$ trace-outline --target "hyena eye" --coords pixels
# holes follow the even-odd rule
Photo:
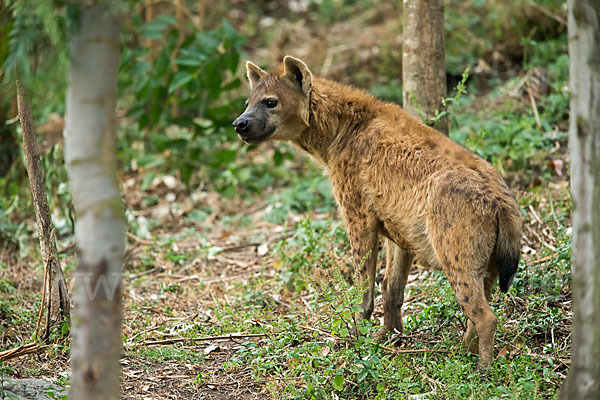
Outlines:
[[[269,108],[274,108],[276,107],[278,103],[277,100],[273,99],[268,99],[266,100],[265,101],[265,105]]]

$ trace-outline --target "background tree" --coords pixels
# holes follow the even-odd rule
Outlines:
[[[442,101],[446,96],[447,92],[446,81],[444,14],[444,0],[403,0],[403,22],[402,77],[403,105],[404,109],[416,117],[427,119],[434,117],[437,111],[442,112]],[[448,135],[448,125],[447,118],[443,117],[435,123],[435,128]]]
[[[81,7],[79,30],[73,35],[67,99],[65,142],[65,157],[71,183],[76,213],[76,241],[79,252],[78,268],[75,278],[71,360],[72,378],[70,397],[74,399],[119,399],[119,359],[121,347],[121,278],[125,238],[125,218],[116,171],[115,105],[120,53],[120,21],[105,6]]]
[[[595,0],[569,0],[568,7],[571,100],[570,109],[569,145],[571,165],[571,190],[574,202],[574,209],[572,217],[573,231],[572,247],[573,313],[572,358],[569,374],[561,395],[561,399],[576,399],[580,400],[600,398],[600,130],[600,3]]]
[[[54,228],[46,190],[45,174],[42,168],[31,108],[31,93],[28,89],[32,83],[39,60],[47,50],[60,41],[59,24],[53,16],[53,4],[36,1],[33,7],[28,8],[23,2],[0,4],[0,16],[2,36],[0,40],[0,58],[3,62],[3,70],[0,74],[3,83],[8,89],[16,88],[18,111],[21,127],[26,165],[38,229],[38,233],[45,274],[43,303],[42,307],[46,309],[46,321],[41,337],[46,341],[51,333],[52,326],[70,318],[70,300],[59,261]],[[4,124],[0,129],[10,139],[1,141],[10,145],[11,133]],[[9,149],[5,149],[5,162],[13,161],[6,158],[6,153],[10,154]],[[0,108],[2,108],[2,100],[0,96]],[[14,90],[5,90],[6,94]],[[40,332],[36,326],[36,335]]]
[[[38,235],[45,272],[44,289],[46,303],[41,306],[46,308],[46,322],[42,336],[44,340],[48,339],[52,326],[65,320],[70,321],[70,300],[58,256],[55,233],[47,197],[44,173],[42,169],[29,98],[28,94],[21,80],[18,76],[16,81],[17,91],[18,109],[21,127],[26,164],[38,228]]]

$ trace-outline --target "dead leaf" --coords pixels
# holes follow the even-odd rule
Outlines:
[[[552,164],[557,175],[559,176],[563,176],[563,170],[564,164],[563,160],[559,159],[554,159],[553,161],[552,159]]]
[[[510,347],[507,345],[506,345],[499,351],[498,356],[499,357],[501,357],[508,358],[508,357],[510,354]]]
[[[208,355],[209,354],[214,351],[215,351],[219,350],[219,346],[216,344],[211,344],[204,349],[204,354]]]
[[[262,257],[268,253],[269,249],[267,244],[263,244],[259,246],[257,250],[258,255]]]

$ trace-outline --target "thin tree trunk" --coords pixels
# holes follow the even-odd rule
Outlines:
[[[570,67],[570,83],[571,87],[569,145],[571,168],[571,188],[574,204],[572,219],[573,230],[572,247],[573,315],[572,358],[568,377],[561,393],[561,399],[570,399],[585,400],[600,399],[600,3],[596,0],[568,0],[568,20]]]
[[[447,96],[446,79],[445,52],[444,9],[443,0],[403,0],[403,48],[402,71],[403,103],[404,109],[417,118],[424,118],[428,119],[434,116],[436,110],[443,112],[442,100]],[[435,124],[435,128],[448,135],[448,125],[447,118],[443,117]]]
[[[46,192],[45,179],[41,164],[34,124],[31,112],[30,100],[26,89],[21,80],[17,75],[16,83],[17,91],[17,104],[23,140],[26,164],[38,228],[38,234],[45,273],[48,277],[45,279],[46,303],[41,305],[46,308],[46,320],[41,339],[47,340],[53,326],[62,322],[70,320],[70,301],[64,278],[59,262],[55,234]]]
[[[120,33],[120,22],[105,6],[82,7],[79,31],[74,35],[72,43],[67,104],[65,139],[65,156],[72,187],[76,216],[76,240],[79,256],[74,292],[74,310],[71,361],[72,376],[70,399],[119,399],[119,360],[121,348],[121,306],[122,284],[121,279],[125,238],[124,211],[117,178],[116,159],[115,113],[117,79],[120,53],[119,37]]]

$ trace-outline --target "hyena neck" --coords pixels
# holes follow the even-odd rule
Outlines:
[[[357,134],[363,125],[367,123],[374,117],[375,111],[373,104],[378,102],[374,97],[356,89],[327,80],[316,78],[313,82],[310,98],[310,126],[298,139],[294,140],[295,144],[310,154],[326,166],[330,158],[330,153],[335,145],[341,141],[348,142],[345,138],[351,137]]]

